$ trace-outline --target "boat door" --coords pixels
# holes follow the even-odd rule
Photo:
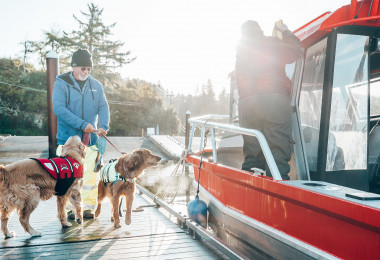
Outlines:
[[[332,30],[327,36],[308,47],[305,51],[304,65],[298,104],[299,118],[301,129],[304,150],[311,180],[319,180],[367,191],[374,182],[379,173],[380,131],[378,124],[380,112],[380,56],[378,40],[380,33],[379,28],[373,28],[357,26],[347,26]]]

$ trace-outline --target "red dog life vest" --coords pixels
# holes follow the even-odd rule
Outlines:
[[[31,158],[39,163],[57,182],[55,187],[56,195],[59,196],[65,195],[67,191],[70,187],[76,178],[83,178],[83,169],[82,165],[75,160],[69,157],[59,157],[57,158],[51,158],[47,159],[41,158]]]

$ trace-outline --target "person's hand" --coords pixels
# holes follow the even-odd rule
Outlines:
[[[281,32],[283,32],[287,30],[289,30],[286,24],[284,24],[282,20],[280,20],[276,22],[275,25],[275,29],[276,29]]]
[[[104,136],[108,133],[102,128],[98,128],[100,129],[97,129],[96,134],[99,136],[101,136],[102,133]]]
[[[95,131],[95,128],[89,123],[88,123],[84,130],[85,133],[90,133]]]

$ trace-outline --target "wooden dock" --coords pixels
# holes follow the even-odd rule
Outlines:
[[[106,200],[98,220],[85,220],[82,226],[72,221],[73,226],[69,228],[62,228],[56,216],[56,199],[54,198],[40,204],[31,217],[31,224],[34,228],[42,233],[42,237],[32,237],[24,232],[15,213],[12,216],[9,226],[10,230],[16,232],[17,236],[7,239],[2,238],[0,245],[0,253],[1,259],[197,259],[224,259],[223,255],[208,247],[200,240],[194,240],[188,235],[175,223],[168,218],[165,214],[155,207],[145,207],[143,212],[132,212],[132,223],[128,226],[122,221],[122,228],[115,229],[110,219],[111,214],[109,204]],[[133,208],[145,205],[151,205],[149,199],[141,195],[136,194]]]
[[[31,226],[42,233],[42,237],[32,237],[22,229],[17,214],[13,212],[9,225],[9,229],[17,234],[14,238],[5,239],[0,233],[0,259],[227,259],[227,257],[219,252],[203,239],[195,240],[176,224],[177,219],[173,217],[165,210],[150,206],[154,203],[147,196],[136,194],[133,204],[133,208],[150,205],[140,212],[132,212],[132,223],[128,226],[123,222],[124,218],[121,219],[122,228],[115,229],[111,221],[110,205],[107,200],[104,201],[101,214],[97,220],[84,220],[83,224],[79,225],[72,221],[73,226],[69,228],[62,228],[57,218],[56,197],[41,203],[31,215]],[[10,137],[0,143],[0,164],[6,164],[21,159],[33,157],[47,157],[47,137]],[[159,148],[146,144],[144,139],[140,137],[111,137],[112,141],[120,150],[128,152],[141,147],[148,148],[159,152]],[[110,146],[105,155],[105,161],[111,158],[117,158],[119,154]]]

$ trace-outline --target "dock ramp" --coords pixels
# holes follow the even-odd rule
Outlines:
[[[170,159],[178,161],[180,158],[182,153],[185,148],[185,145],[173,137],[168,135],[149,135],[148,137],[150,141],[160,148],[164,154],[170,158]]]

